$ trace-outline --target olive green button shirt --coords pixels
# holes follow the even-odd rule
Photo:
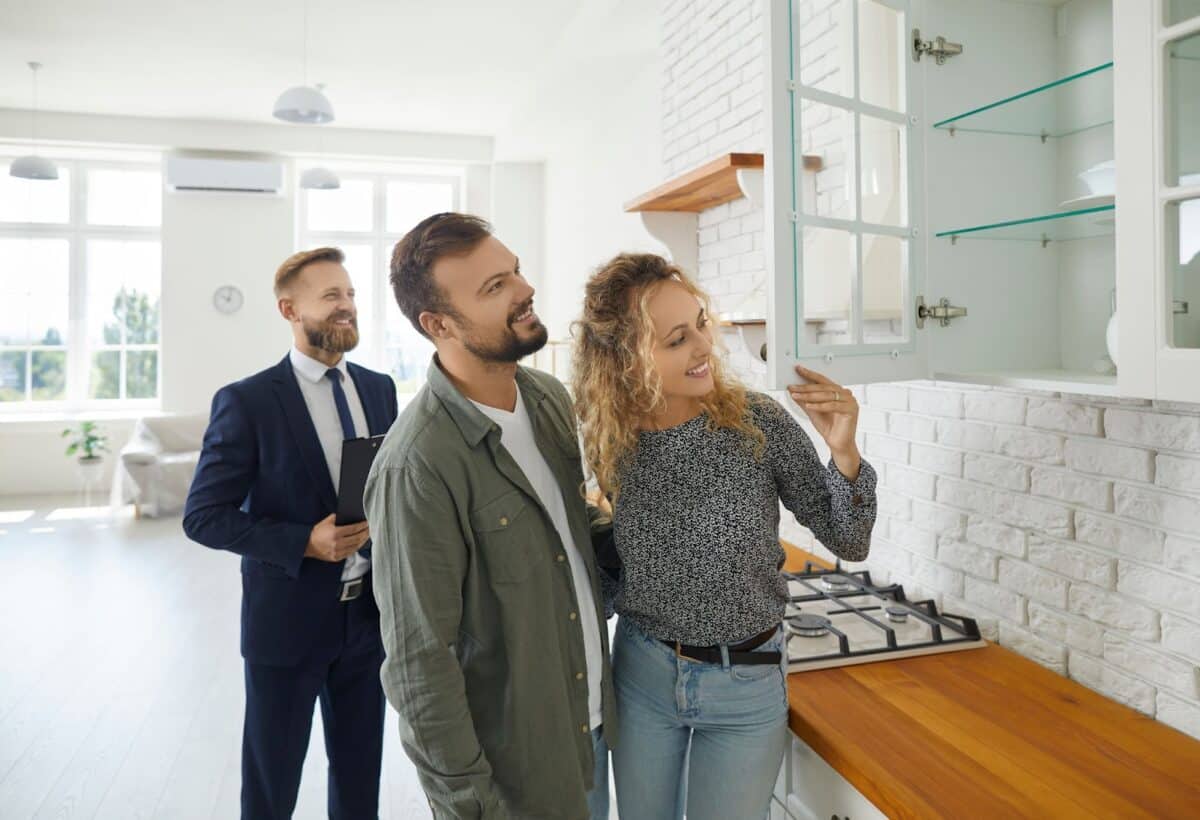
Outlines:
[[[381,675],[384,692],[398,713],[402,743],[416,767],[436,818],[587,818],[586,794],[592,786],[594,763],[589,717],[585,649],[569,562],[557,560],[565,548],[550,517],[500,439],[500,429],[464,397],[443,372],[435,357],[425,386],[395,422],[378,453],[366,485],[365,504],[373,542],[373,580],[386,656]],[[606,528],[582,497],[583,476],[571,401],[563,385],[547,374],[519,367],[515,378],[529,413],[538,447],[561,487],[572,534],[587,566],[600,625],[605,623],[591,534]],[[603,729],[610,747],[617,739],[607,632],[601,628]]]

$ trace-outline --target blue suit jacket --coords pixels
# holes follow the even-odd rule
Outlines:
[[[336,510],[335,486],[288,356],[277,365],[219,390],[215,395],[199,461],[186,504],[183,526],[188,537],[206,546],[241,554],[243,589],[241,628],[241,652],[249,662],[273,665],[292,665],[321,650],[324,623],[338,614],[340,581],[344,562],[333,563],[303,557],[313,525]],[[398,416],[395,387],[389,376],[348,363],[348,371],[359,395],[371,435],[385,433]]]

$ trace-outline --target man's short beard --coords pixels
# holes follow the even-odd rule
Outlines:
[[[346,326],[335,325],[334,321],[345,317],[341,315],[331,317],[327,320],[318,322],[302,319],[302,327],[309,344],[318,349],[333,353],[345,353],[351,351],[357,346],[359,339],[356,320],[352,319],[350,325]]]
[[[533,337],[525,340],[519,338],[512,326],[512,316],[498,339],[483,339],[476,331],[476,326],[455,311],[452,316],[464,329],[465,335],[462,341],[464,347],[482,361],[494,364],[515,364],[525,357],[541,350],[548,342],[548,330],[538,321]],[[521,315],[526,307],[512,315]]]

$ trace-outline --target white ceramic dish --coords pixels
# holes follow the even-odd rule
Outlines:
[[[1090,194],[1084,196],[1078,197],[1061,202],[1058,206],[1060,210],[1078,210],[1115,204],[1115,196],[1112,194]]]
[[[1110,160],[1094,165],[1085,171],[1078,174],[1078,178],[1085,184],[1091,195],[1111,195],[1115,193],[1115,161]]]

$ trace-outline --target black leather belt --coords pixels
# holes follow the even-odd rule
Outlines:
[[[783,658],[780,651],[760,652],[752,651],[773,637],[779,629],[777,625],[741,643],[727,646],[729,664],[740,665],[779,664]],[[719,664],[723,663],[720,645],[708,646],[698,646],[682,644],[677,641],[664,641],[660,641],[672,648],[678,657],[688,660],[705,663]]]
[[[365,575],[349,581],[342,582],[339,598],[339,602],[348,602],[356,599],[362,595],[366,588],[368,577],[369,576]]]

